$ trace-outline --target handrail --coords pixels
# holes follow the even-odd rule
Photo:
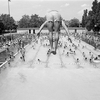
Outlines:
[[[7,62],[11,59],[9,59],[7,60],[0,65],[0,69],[1,68],[7,63],[9,63]],[[15,56],[20,52],[18,52],[13,55]]]
[[[6,60],[5,62],[0,65],[0,67],[1,69],[3,65],[4,66],[8,61]]]
[[[0,69],[1,68],[6,64],[8,63],[10,59],[7,60],[0,65]],[[16,55],[19,54],[19,50],[18,52],[14,54],[14,56],[18,56]],[[25,44],[25,48],[29,45],[28,43],[26,46]]]

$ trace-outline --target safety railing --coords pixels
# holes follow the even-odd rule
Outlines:
[[[1,74],[1,69],[4,68],[8,67],[9,65],[9,63],[11,59],[8,59],[0,65],[0,72]],[[15,53],[14,56],[15,58],[19,53],[19,51]],[[25,49],[29,44],[28,42],[25,46]],[[27,33],[26,31],[25,33]]]

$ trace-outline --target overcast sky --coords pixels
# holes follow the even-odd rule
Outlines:
[[[75,17],[76,18],[77,18],[81,21],[82,16],[84,8],[85,9],[89,9],[90,11],[92,4],[92,2],[95,0],[11,0],[11,2],[9,2],[10,6],[10,13],[17,22],[19,20],[23,17],[21,16],[25,14],[28,15],[37,14],[42,17],[45,16],[46,12],[50,10],[58,10],[61,14],[64,19],[69,20]],[[0,0],[0,14],[8,14],[8,0]],[[99,1],[100,1],[100,0],[97,0]]]

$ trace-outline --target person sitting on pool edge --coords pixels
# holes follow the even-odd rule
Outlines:
[[[52,10],[48,12],[45,17],[46,19],[46,20],[41,26],[39,29],[39,30],[37,34],[37,35],[39,38],[41,30],[45,27],[43,26],[47,26],[48,32],[49,30],[49,40],[51,47],[50,52],[54,54],[56,54],[57,47],[59,38],[60,30],[60,29],[62,25],[65,30],[67,34],[69,40],[71,40],[69,37],[69,32],[67,27],[64,22],[62,17],[61,16],[58,11],[54,10]],[[53,50],[53,41],[55,42],[55,46]],[[53,34],[54,35],[54,41],[53,39]]]

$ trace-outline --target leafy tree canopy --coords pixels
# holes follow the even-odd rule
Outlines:
[[[100,31],[100,2],[99,2],[96,0],[94,0],[92,4],[91,10],[90,11],[84,10],[84,12],[82,18],[82,26],[87,28],[89,31],[92,30],[95,32],[96,30],[97,32]]]
[[[29,28],[34,27],[40,27],[41,25],[45,20],[43,17],[40,17],[36,14],[33,15],[33,13],[31,16],[27,15],[23,15],[19,22],[19,27],[22,28],[26,28],[31,27]]]
[[[69,22],[69,26],[72,27],[79,27],[80,24],[79,19],[75,18],[71,19]]]

